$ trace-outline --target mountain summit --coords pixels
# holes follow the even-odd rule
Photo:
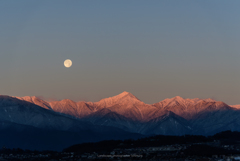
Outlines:
[[[98,102],[95,103],[95,105],[99,106],[110,107],[116,104],[120,104],[131,103],[129,104],[136,102],[142,102],[139,99],[132,94],[128,92],[125,91],[115,96],[107,98],[102,99]]]
[[[121,93],[114,97],[118,98],[129,97],[130,97],[134,99],[139,99],[132,94],[126,91],[125,91]]]

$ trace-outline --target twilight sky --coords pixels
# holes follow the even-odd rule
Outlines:
[[[82,100],[91,101],[97,101],[104,98],[116,95],[124,91],[130,92],[144,102],[150,104],[158,102],[166,98],[170,98],[178,95],[184,98],[211,98],[231,104],[240,104],[240,1],[213,0],[209,1],[175,0],[124,0],[114,1],[110,0],[92,1],[43,0],[39,1],[25,0],[9,0],[0,2],[0,94],[16,96],[38,96],[48,99],[62,99],[66,98],[78,101]],[[63,64],[65,59],[73,60],[73,67],[65,68]]]

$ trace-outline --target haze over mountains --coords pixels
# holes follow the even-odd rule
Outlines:
[[[54,134],[60,137],[54,142],[65,140],[59,147],[63,148],[71,144],[89,141],[96,141],[104,139],[112,139],[135,138],[145,135],[155,135],[159,134],[170,135],[180,135],[189,134],[210,135],[221,131],[228,130],[240,131],[240,110],[239,105],[230,106],[222,102],[209,99],[184,99],[178,96],[153,104],[146,104],[130,93],[124,92],[119,95],[103,99],[97,102],[77,102],[67,99],[59,101],[48,102],[40,99],[34,96],[18,97],[4,96],[0,94],[0,132],[7,134],[21,131],[22,135],[29,135],[29,131],[39,131],[39,134],[43,134],[49,138],[54,138]],[[40,135],[32,140],[44,140],[43,136]],[[42,148],[56,149],[56,147],[46,147],[43,141]],[[0,144],[7,144],[8,142],[0,141]],[[31,147],[30,143],[24,147]]]

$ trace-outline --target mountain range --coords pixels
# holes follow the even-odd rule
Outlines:
[[[87,102],[83,101],[77,102],[67,99],[59,101],[54,101],[48,102],[34,96],[16,97],[0,95],[0,137],[5,139],[0,140],[0,146],[7,145],[11,147],[21,146],[22,148],[41,149],[48,149],[59,150],[65,146],[77,143],[96,141],[107,139],[115,139],[138,138],[147,135],[183,135],[187,134],[202,135],[211,135],[226,130],[240,131],[240,105],[228,105],[224,102],[216,101],[212,99],[184,99],[179,96],[172,98],[168,98],[160,102],[152,104],[146,104],[129,92],[124,92],[115,96],[103,99],[97,102]],[[58,143],[58,147],[53,143],[49,145],[48,141]],[[19,142],[14,145],[12,140]],[[18,141],[26,139],[23,145],[23,141]],[[16,138],[14,133],[18,134]],[[32,140],[29,143],[28,139]],[[46,141],[39,141],[40,140],[48,140]],[[31,133],[36,135],[30,135]],[[36,144],[31,143],[36,142]]]

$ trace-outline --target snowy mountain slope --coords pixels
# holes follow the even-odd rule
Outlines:
[[[2,96],[1,94],[0,99],[0,120],[25,125],[27,125],[39,128],[46,129],[52,129],[69,131],[70,129],[87,130],[97,131],[100,128],[109,128],[104,126],[99,127],[92,124],[92,123],[69,117],[67,115],[63,115],[47,109],[41,107],[26,101],[20,100],[16,98],[8,96]]]
[[[132,132],[137,132],[137,128],[138,122],[132,120],[127,118],[122,115],[118,114],[117,113],[110,110],[106,108],[104,108],[100,110],[87,116],[87,117],[81,120],[88,121],[96,125],[103,125],[108,126],[122,128],[120,129],[126,130]]]
[[[20,100],[16,98],[7,96],[2,96],[1,94],[0,99],[0,120],[3,120],[17,123],[19,124],[28,125],[40,128],[56,129],[63,130],[67,130],[74,125],[75,127],[78,121],[78,126],[84,129],[88,128],[88,126],[75,119],[70,118],[55,112],[51,110],[48,110],[32,103],[26,101]]]
[[[184,99],[178,96],[175,97],[170,99],[166,99],[158,103],[154,104],[159,110],[164,110],[171,111],[180,116],[186,119],[191,119],[195,117],[200,113],[204,111],[210,111],[214,110],[223,109],[228,108],[226,109],[231,109],[231,107],[224,103],[219,101],[215,101],[211,99],[197,99],[199,98],[191,99]]]
[[[157,118],[155,118],[151,120],[143,126],[142,127],[139,132],[143,134],[145,134],[150,135],[148,134],[155,135],[178,135],[191,134],[192,132],[192,128],[190,122],[179,116],[170,111],[165,114]]]
[[[206,135],[216,134],[214,133],[220,132],[225,130],[240,131],[240,110],[230,109],[219,109],[221,110],[210,111],[206,111],[200,114],[196,118],[191,120],[194,130],[194,133]]]
[[[80,101],[82,102],[77,102],[77,103],[73,101],[68,99],[66,99],[59,101],[49,102],[49,103],[51,107],[54,111],[66,114],[73,116],[77,118],[81,118],[86,116],[90,114],[94,111],[93,107],[89,106],[86,102]]]
[[[46,109],[52,110],[52,109],[49,103],[43,100],[36,97],[37,96],[31,96],[33,97],[29,96],[24,96],[26,97],[15,97],[15,98],[25,101],[29,102],[42,107]]]
[[[116,96],[103,99],[98,102],[94,103],[94,106],[101,108],[99,109],[106,108],[107,108],[111,110],[112,111],[124,116],[124,117],[132,119],[134,121],[142,121],[147,120],[152,111],[156,110],[156,107],[146,104],[145,103],[141,101],[133,95],[130,93],[125,91],[120,94]]]

